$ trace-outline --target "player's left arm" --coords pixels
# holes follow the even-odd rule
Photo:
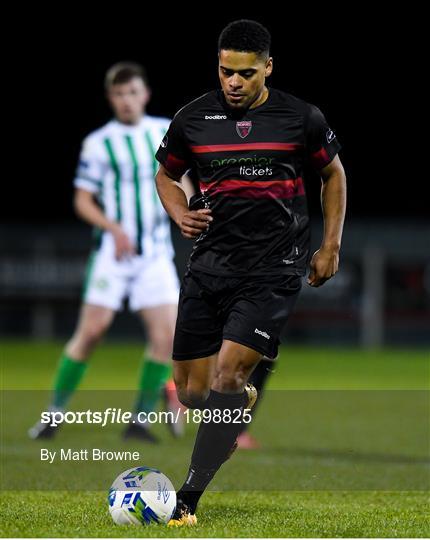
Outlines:
[[[338,271],[339,263],[339,257],[346,206],[346,178],[344,169],[337,154],[333,160],[320,171],[322,179],[321,200],[324,222],[324,230],[323,239],[320,248],[314,253],[310,263],[310,273],[307,281],[310,286],[317,287],[321,286]]]

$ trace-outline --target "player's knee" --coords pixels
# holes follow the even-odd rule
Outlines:
[[[244,387],[248,379],[248,371],[239,366],[235,369],[230,366],[221,366],[216,371],[213,383],[214,390],[221,392],[240,392]]]
[[[102,322],[96,322],[94,323],[88,326],[88,327],[81,331],[81,341],[83,345],[88,347],[92,347],[98,343],[104,335],[107,329],[107,325]]]
[[[177,387],[177,392],[178,398],[181,403],[188,408],[193,409],[199,409],[204,408],[204,405],[209,395],[209,388],[198,388],[190,386],[188,387]]]
[[[166,332],[153,335],[150,339],[150,344],[151,354],[154,358],[159,360],[164,361],[170,360],[172,354],[173,336],[172,332]]]

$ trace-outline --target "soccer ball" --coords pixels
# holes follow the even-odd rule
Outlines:
[[[117,524],[125,524],[148,525],[152,522],[161,523],[167,523],[171,518],[176,508],[176,492],[170,480],[158,470],[147,467],[135,467],[125,471],[116,478],[109,491],[108,499],[109,503],[109,510],[113,520]]]

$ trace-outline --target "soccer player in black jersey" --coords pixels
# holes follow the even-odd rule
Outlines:
[[[219,76],[222,90],[210,92],[188,104],[177,113],[157,153],[161,166],[156,178],[159,195],[168,213],[180,228],[184,236],[195,240],[187,271],[182,282],[173,352],[175,380],[180,401],[187,407],[205,409],[207,421],[202,421],[197,434],[188,475],[177,495],[178,503],[171,525],[194,524],[196,507],[201,495],[217,471],[233,451],[241,423],[255,400],[252,389],[245,386],[249,376],[263,356],[274,358],[277,353],[281,331],[296,301],[306,269],[309,251],[309,224],[303,178],[303,166],[309,159],[321,175],[324,232],[320,249],[312,256],[307,284],[317,288],[337,272],[346,201],[346,183],[344,171],[338,156],[340,145],[319,109],[293,96],[266,86],[265,81],[272,71],[273,62],[270,56],[270,33],[256,21],[242,20],[228,24],[219,37]],[[187,169],[192,169],[199,182],[200,192],[192,198],[188,207],[184,193],[175,183]]]

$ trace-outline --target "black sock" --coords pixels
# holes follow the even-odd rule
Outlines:
[[[254,370],[249,378],[248,382],[252,384],[256,389],[258,393],[257,400],[255,404],[252,409],[252,421],[255,415],[256,409],[261,399],[266,381],[269,376],[273,371],[273,367],[275,362],[272,360],[262,359],[258,364]],[[242,423],[239,433],[242,433],[248,429],[251,423]]]
[[[245,391],[238,394],[225,394],[211,390],[209,397],[205,405],[206,410],[211,410],[211,420],[207,422],[201,421],[196,438],[187,479],[177,494],[178,499],[189,506],[191,513],[194,513],[199,499],[205,489],[217,471],[228,457],[242,425],[242,421],[236,422],[241,418],[243,409],[247,402],[247,395]],[[222,420],[217,422],[218,418]]]

